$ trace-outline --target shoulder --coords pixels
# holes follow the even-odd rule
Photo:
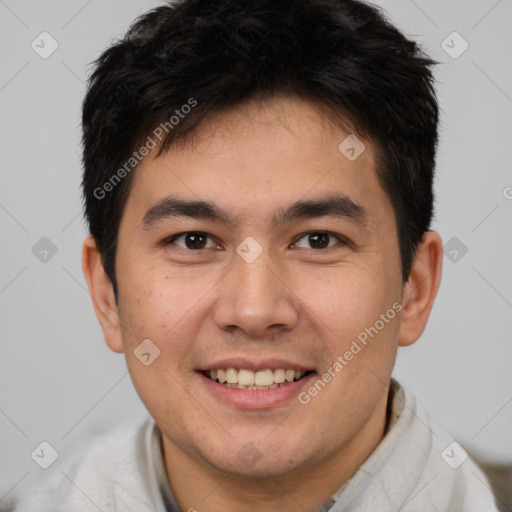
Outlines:
[[[389,429],[378,446],[350,480],[335,496],[336,500],[331,512],[378,510],[382,512],[452,512],[497,512],[492,493],[484,475],[459,444],[448,434],[434,423],[412,394],[392,379],[390,394],[392,398]]]
[[[422,435],[412,436],[411,441],[418,437],[422,437],[425,457],[421,474],[411,494],[409,505],[404,508],[404,512],[420,510],[443,511],[458,510],[464,512],[498,512],[490,485],[485,475],[471,458],[463,446],[458,442],[446,431],[436,424],[411,393],[405,391],[405,415],[410,418],[410,428],[417,433],[422,430]]]
[[[62,463],[54,465],[50,474],[46,474],[39,484],[18,500],[13,512],[49,512],[68,511],[87,512],[100,509],[104,512],[119,510],[130,510],[128,503],[141,500],[140,507],[131,507],[135,510],[144,510],[152,506],[148,503],[144,509],[145,494],[148,495],[146,482],[147,468],[146,445],[154,426],[154,421],[149,417],[144,420],[118,427],[96,437],[67,457]],[[126,506],[116,502],[121,500],[127,501]]]

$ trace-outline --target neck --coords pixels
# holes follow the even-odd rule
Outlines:
[[[182,510],[193,512],[237,512],[242,509],[247,512],[260,511],[263,506],[266,512],[296,512],[298,508],[305,510],[315,510],[328,501],[335,492],[349,480],[382,440],[386,429],[387,394],[385,394],[368,421],[349,443],[328,457],[307,466],[304,465],[285,474],[262,478],[241,477],[216,470],[202,460],[195,459],[186,454],[167,437],[163,435],[163,447],[166,469],[170,485],[176,500]]]

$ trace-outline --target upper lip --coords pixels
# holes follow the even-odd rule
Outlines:
[[[256,361],[241,357],[236,358],[223,359],[200,366],[197,371],[204,371],[218,369],[225,369],[230,368],[251,370],[255,372],[267,369],[290,369],[302,371],[311,371],[312,367],[308,366],[288,360],[277,358],[272,358]]]

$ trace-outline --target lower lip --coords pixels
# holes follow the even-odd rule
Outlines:
[[[199,371],[198,375],[212,393],[222,401],[241,409],[263,409],[277,406],[285,403],[297,395],[300,391],[314,376],[315,372],[307,375],[296,381],[274,388],[266,390],[255,390],[232,388],[214,381],[203,374]]]

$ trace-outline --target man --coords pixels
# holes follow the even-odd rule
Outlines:
[[[412,396],[390,377],[398,348],[416,342],[426,325],[441,279],[442,243],[438,234],[430,230],[438,116],[430,61],[374,8],[353,0],[239,1],[184,0],[155,9],[140,18],[123,38],[98,58],[83,107],[84,208],[91,232],[83,247],[83,270],[108,347],[124,354],[133,384],[151,416],[135,428],[107,436],[40,492],[20,503],[17,510],[216,511],[496,511],[485,478],[459,445],[431,423]]]

